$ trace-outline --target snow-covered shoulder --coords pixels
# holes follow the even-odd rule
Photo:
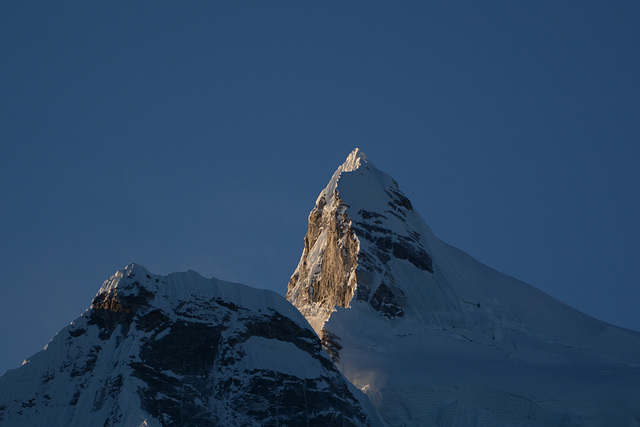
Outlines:
[[[158,275],[152,273],[142,265],[132,262],[123,269],[116,272],[102,284],[96,296],[116,293],[120,296],[136,296],[145,295],[150,305],[159,308],[167,308],[195,298],[204,298],[224,300],[253,311],[276,310],[284,315],[291,317],[306,323],[300,313],[278,294],[270,290],[254,288],[243,284],[220,280],[214,277],[206,278],[193,270],[171,273],[166,276]]]

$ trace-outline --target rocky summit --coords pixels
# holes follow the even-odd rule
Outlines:
[[[275,426],[279,425],[348,426],[381,425],[377,414],[364,394],[347,382],[323,349],[318,338],[301,315],[282,297],[272,292],[201,277],[194,272],[157,276],[138,265],[130,265],[106,281],[86,312],[57,334],[43,351],[36,354],[21,367],[7,372],[0,380],[0,426]]]

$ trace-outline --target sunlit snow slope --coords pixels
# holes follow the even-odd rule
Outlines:
[[[302,258],[289,283],[287,296],[309,321],[346,377],[369,396],[389,425],[640,425],[640,333],[603,323],[577,311],[525,283],[494,270],[436,238],[391,177],[375,168],[362,152],[356,148],[334,174],[311,213]]]
[[[87,311],[55,336],[44,350],[34,355],[20,368],[9,371],[0,378],[0,426],[174,426],[381,425],[378,416],[366,397],[345,380],[322,348],[319,340],[299,313],[284,298],[272,292],[202,277],[193,271],[165,276],[153,275],[141,266],[132,264],[105,282]]]

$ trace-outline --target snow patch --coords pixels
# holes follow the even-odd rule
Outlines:
[[[288,342],[256,336],[251,336],[241,347],[246,354],[243,360],[246,370],[267,370],[274,371],[300,378],[306,378],[311,379],[323,376],[323,367],[317,360],[310,357],[309,353],[300,350],[295,344]]]

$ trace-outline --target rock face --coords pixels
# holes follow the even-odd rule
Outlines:
[[[376,169],[361,151],[356,148],[334,174],[311,211],[303,255],[289,283],[287,297],[309,321],[338,367],[353,384],[365,391],[389,425],[640,425],[640,333],[611,326],[578,312],[530,286],[487,267],[461,251],[438,240],[391,177]]]
[[[8,371],[0,380],[0,425],[5,426],[124,426],[317,425],[381,425],[377,414],[366,397],[343,377],[322,348],[319,340],[295,308],[275,293],[201,277],[192,271],[157,277],[138,265],[130,265],[107,280],[94,299],[90,309],[55,336],[44,350],[36,354],[19,369]]]
[[[320,197],[309,218],[309,230],[305,238],[305,243],[302,259],[296,271],[290,280],[287,298],[295,302],[311,323],[317,330],[318,324],[316,316],[323,321],[327,319],[334,306],[347,307],[352,298],[356,287],[355,269],[357,261],[358,243],[353,232],[350,228],[350,222],[345,213],[346,207],[338,196],[334,194],[328,206],[324,197]],[[309,285],[301,292],[297,292],[296,284],[303,281]],[[322,256],[323,263],[310,263],[309,259],[315,259]]]

